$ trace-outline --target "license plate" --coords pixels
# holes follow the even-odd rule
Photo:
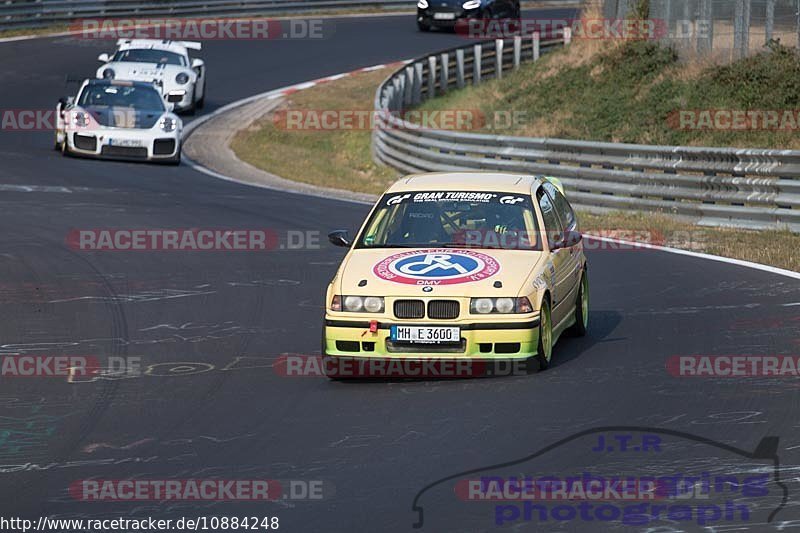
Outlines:
[[[108,139],[108,146],[133,147],[139,147],[143,146],[142,141],[137,139]]]
[[[460,344],[460,328],[455,326],[448,327],[438,326],[434,327],[420,326],[411,326],[393,325],[390,329],[390,337],[393,342],[429,344]]]
[[[455,14],[453,13],[434,13],[433,18],[436,20],[454,20],[455,18]]]

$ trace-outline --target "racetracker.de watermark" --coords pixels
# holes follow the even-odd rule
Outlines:
[[[281,377],[332,377],[336,378],[377,379],[469,378],[484,377],[515,376],[525,375],[538,367],[538,363],[525,360],[476,361],[464,359],[419,360],[375,357],[371,358],[333,357],[291,354],[278,357],[273,365],[274,372]]]
[[[320,232],[315,230],[232,229],[208,228],[189,228],[187,229],[73,229],[66,235],[66,243],[71,249],[81,251],[238,251],[252,252],[280,250],[315,250],[320,248]]]
[[[545,39],[557,37],[568,28],[572,39],[591,40],[655,40],[667,37],[669,33],[669,26],[664,19],[620,19],[610,18],[586,19],[576,18],[548,19],[534,18],[476,19],[461,19],[455,23],[455,32],[463,37],[471,39],[509,38],[519,35],[527,36],[536,33]]]
[[[528,116],[526,111],[496,111],[490,115],[476,109],[424,110],[409,110],[397,111],[358,109],[284,109],[273,112],[273,124],[279,129],[290,131],[326,131],[387,129],[410,130],[440,130],[471,131],[483,129],[501,130],[517,128],[528,123]]]
[[[667,359],[666,366],[667,372],[674,377],[709,378],[783,377],[792,378],[800,377],[800,356],[776,355],[686,355],[682,356],[672,356]]]
[[[691,131],[757,131],[796,132],[800,129],[800,109],[684,109],[672,111],[667,117],[667,123],[669,127],[676,130]]]
[[[136,479],[85,479],[77,480],[70,484],[68,491],[73,500],[81,501],[236,501],[319,500],[331,498],[334,486],[322,480],[231,479]]]
[[[238,18],[152,18],[138,19],[88,18],[75,21],[69,27],[71,33],[77,34],[79,38],[93,40],[149,39],[181,41],[200,40],[228,40],[325,39],[333,33],[334,24],[321,18],[295,19]]]

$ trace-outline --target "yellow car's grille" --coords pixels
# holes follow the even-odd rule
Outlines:
[[[460,305],[458,301],[454,300],[432,300],[428,302],[428,317],[432,319],[454,319],[458,318],[460,310]]]
[[[423,318],[425,314],[425,303],[421,300],[396,300],[394,303],[394,311],[395,317],[403,319],[414,319]]]

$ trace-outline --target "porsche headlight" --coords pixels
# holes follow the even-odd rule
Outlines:
[[[419,0],[417,4],[417,7],[421,9],[427,9],[429,5],[427,0]]]
[[[331,310],[338,311],[355,312],[359,313],[363,312],[370,313],[380,313],[384,311],[384,298],[372,296],[353,296],[355,295],[341,296],[336,295],[333,299]]]
[[[462,4],[462,9],[468,9],[466,10],[479,8],[481,5],[481,1],[479,0],[468,0]]]
[[[76,127],[87,127],[89,123],[89,118],[88,114],[82,111],[77,111],[73,113],[72,120],[72,124]]]
[[[160,119],[159,126],[163,132],[171,132],[175,130],[177,126],[177,122],[175,118],[167,116],[165,116]]]
[[[530,301],[527,297],[511,298],[506,297],[502,298],[472,298],[470,302],[470,314],[488,314],[492,313],[503,314],[525,314],[534,312]]]
[[[110,80],[115,78],[115,72],[112,68],[107,68],[103,70],[102,75],[103,79],[108,79]]]
[[[181,85],[188,83],[190,78],[188,74],[182,72],[176,75],[175,82]]]

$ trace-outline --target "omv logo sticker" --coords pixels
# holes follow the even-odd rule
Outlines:
[[[380,278],[398,283],[420,285],[443,285],[465,283],[483,280],[496,274],[500,270],[500,266],[496,259],[485,254],[468,250],[435,249],[431,250],[405,252],[389,256],[376,265],[373,270],[374,274]]]

